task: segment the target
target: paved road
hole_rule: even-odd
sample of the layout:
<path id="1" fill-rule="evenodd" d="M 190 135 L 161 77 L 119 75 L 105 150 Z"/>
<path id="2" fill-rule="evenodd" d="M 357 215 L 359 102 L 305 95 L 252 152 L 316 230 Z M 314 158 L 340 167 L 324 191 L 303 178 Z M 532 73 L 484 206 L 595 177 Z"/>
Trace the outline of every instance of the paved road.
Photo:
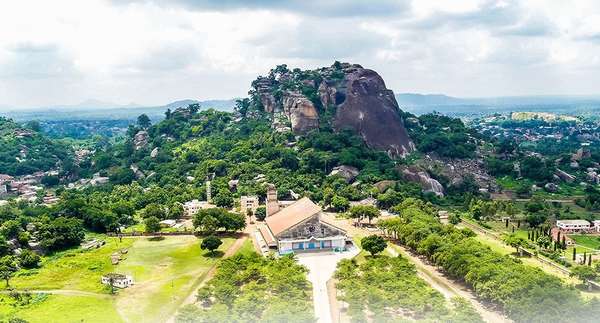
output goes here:
<path id="1" fill-rule="evenodd" d="M 336 252 L 305 253 L 296 255 L 298 262 L 305 266 L 309 269 L 308 278 L 312 285 L 313 293 L 313 300 L 315 316 L 317 317 L 317 322 L 322 323 L 332 323 L 331 314 L 330 303 L 327 286 L 327 282 L 331 279 L 339 261 L 343 259 L 347 259 L 356 256 L 359 252 L 358 247 L 351 250 L 340 253 Z"/>

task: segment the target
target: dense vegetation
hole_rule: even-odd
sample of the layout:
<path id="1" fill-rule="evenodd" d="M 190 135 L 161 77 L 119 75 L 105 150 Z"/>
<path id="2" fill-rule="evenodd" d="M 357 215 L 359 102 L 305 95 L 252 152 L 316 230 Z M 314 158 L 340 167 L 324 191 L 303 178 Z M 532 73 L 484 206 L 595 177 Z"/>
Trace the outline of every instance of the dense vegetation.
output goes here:
<path id="1" fill-rule="evenodd" d="M 368 317 L 374 322 L 387 322 L 402 319 L 409 319 L 451 322 L 483 322 L 476 311 L 463 299 L 453 299 L 453 307 L 449 309 L 443 296 L 428 285 L 425 281 L 418 277 L 414 266 L 406 258 L 400 257 L 376 256 L 378 257 L 367 257 L 363 263 L 354 259 L 341 261 L 335 274 L 335 278 L 339 280 L 337 287 L 342 293 L 341 300 L 349 304 L 348 312 L 353 322 L 367 322 L 367 311 L 372 314 Z"/>
<path id="2" fill-rule="evenodd" d="M 67 166 L 72 163 L 72 153 L 69 146 L 58 141 L 49 139 L 40 133 L 39 123 L 30 123 L 27 128 L 21 126 L 8 119 L 0 117 L 0 173 L 11 175 L 21 175 L 33 173 L 39 171 L 47 171 L 55 168 L 59 165 Z"/>
<path id="3" fill-rule="evenodd" d="M 405 123 L 410 136 L 414 141 L 419 151 L 425 153 L 435 153 L 441 157 L 456 158 L 470 158 L 475 156 L 476 140 L 479 136 L 476 132 L 466 127 L 460 119 L 453 118 L 436 113 L 422 115 L 417 117 L 405 112 L 404 117 L 406 121 Z"/>
<path id="4" fill-rule="evenodd" d="M 283 322 L 314 322 L 314 317 L 311 297 L 310 284 L 306 278 L 306 269 L 300 265 L 290 256 L 286 256 L 278 258 L 265 258 L 253 252 L 246 254 L 240 253 L 224 260 L 220 264 L 214 278 L 207 285 L 198 291 L 198 301 L 202 303 L 202 308 L 193 305 L 189 305 L 183 308 L 176 321 L 182 323 L 219 322 L 270 322 L 274 323 Z"/>
<path id="5" fill-rule="evenodd" d="M 433 214 L 417 200 L 405 200 L 397 210 L 401 210 L 398 218 L 382 221 L 378 224 L 386 233 L 414 250 L 445 270 L 450 276 L 463 280 L 482 298 L 500 306 L 512 320 L 527 322 L 587 322 L 600 315 L 597 300 L 587 301 L 582 299 L 578 291 L 572 287 L 564 285 L 559 278 L 545 273 L 540 269 L 524 265 L 519 260 L 498 254 L 472 238 L 473 232 L 467 229 L 460 230 L 450 225 L 442 225 Z"/>

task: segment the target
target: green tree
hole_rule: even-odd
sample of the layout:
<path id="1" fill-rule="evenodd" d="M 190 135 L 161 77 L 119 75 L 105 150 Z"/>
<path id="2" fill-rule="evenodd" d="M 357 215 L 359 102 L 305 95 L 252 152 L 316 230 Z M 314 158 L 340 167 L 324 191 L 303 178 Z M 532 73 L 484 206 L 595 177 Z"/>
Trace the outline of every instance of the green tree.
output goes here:
<path id="1" fill-rule="evenodd" d="M 517 236 L 516 234 L 512 233 L 513 234 L 504 235 L 503 240 L 506 244 L 511 246 L 515 248 L 518 253 L 522 256 L 522 248 L 527 245 L 527 242 L 522 238 Z"/>
<path id="2" fill-rule="evenodd" d="M 9 281 L 17 271 L 18 269 L 17 262 L 14 256 L 5 256 L 1 258 L 0 259 L 0 278 L 4 279 L 6 283 L 6 287 L 10 286 L 9 285 Z"/>
<path id="3" fill-rule="evenodd" d="M 160 231 L 160 219 L 155 216 L 149 216 L 151 217 L 147 217 L 144 221 L 145 228 L 145 232 L 150 233 L 155 233 Z"/>
<path id="4" fill-rule="evenodd" d="M 350 205 L 349 200 L 344 197 L 336 195 L 332 198 L 332 202 L 331 204 L 333 208 L 336 212 L 343 212 L 348 209 Z"/>
<path id="5" fill-rule="evenodd" d="M 387 246 L 387 243 L 383 237 L 376 235 L 371 235 L 361 239 L 361 247 L 372 255 L 375 255 L 383 251 L 384 251 Z"/>
<path id="6" fill-rule="evenodd" d="M 584 284 L 588 284 L 589 279 L 590 280 L 595 280 L 598 276 L 598 272 L 593 268 L 589 266 L 584 265 L 580 265 L 575 267 L 571 269 L 570 277 L 575 277 L 583 282 L 581 283 Z"/>
<path id="7" fill-rule="evenodd" d="M 204 238 L 201 243 L 201 249 L 204 250 L 209 250 L 209 253 L 214 255 L 214 251 L 218 249 L 222 242 L 218 237 L 214 236 L 209 236 L 205 238 Z"/>
<path id="8" fill-rule="evenodd" d="M 184 209 L 182 204 L 178 203 L 175 203 L 170 207 L 168 215 L 170 219 L 177 219 L 181 218 L 184 214 Z"/>
<path id="9" fill-rule="evenodd" d="M 359 222 L 366 218 L 371 224 L 372 219 L 376 218 L 380 216 L 380 212 L 376 207 L 369 205 L 359 205 L 355 206 L 351 206 L 348 212 L 352 219 L 357 219 Z"/>
<path id="10" fill-rule="evenodd" d="M 263 206 L 259 206 L 256 210 L 255 216 L 257 221 L 264 221 L 264 220 L 266 217 L 266 208 Z"/>
<path id="11" fill-rule="evenodd" d="M 137 119 L 137 123 L 140 127 L 145 129 L 149 127 L 150 127 L 151 123 L 150 118 L 145 114 L 141 114 Z"/>
<path id="12" fill-rule="evenodd" d="M 212 198 L 212 201 L 216 206 L 226 208 L 230 208 L 232 207 L 234 202 L 232 194 L 228 191 L 222 191 Z"/>
<path id="13" fill-rule="evenodd" d="M 38 255 L 34 252 L 28 249 L 24 249 L 18 257 L 19 261 L 19 265 L 24 268 L 35 268 L 39 266 L 39 263 L 41 259 L 39 255 Z"/>
<path id="14" fill-rule="evenodd" d="M 160 220 L 164 219 L 166 218 L 166 214 L 165 209 L 162 205 L 156 203 L 152 203 L 148 205 L 147 205 L 144 210 L 143 215 L 144 218 L 155 217 Z"/>

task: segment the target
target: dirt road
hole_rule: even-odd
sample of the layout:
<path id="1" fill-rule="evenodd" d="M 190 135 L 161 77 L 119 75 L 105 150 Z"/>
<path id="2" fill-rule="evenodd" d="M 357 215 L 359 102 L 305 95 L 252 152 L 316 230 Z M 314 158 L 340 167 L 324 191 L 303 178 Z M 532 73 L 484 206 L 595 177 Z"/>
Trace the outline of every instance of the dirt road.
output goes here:
<path id="1" fill-rule="evenodd" d="M 196 293 L 198 289 L 206 285 L 207 282 L 214 277 L 219 262 L 217 262 L 203 275 L 198 278 L 198 282 L 194 284 L 195 286 L 192 291 L 184 300 L 179 307 L 180 308 L 186 305 L 195 303 L 196 299 Z M 243 245 L 248 238 L 250 233 L 254 231 L 254 226 L 247 226 L 242 236 L 239 237 L 225 252 L 222 258 L 226 258 L 231 256 L 235 254 Z M 165 322 L 170 323 L 174 323 L 177 314 L 177 311 Z"/>

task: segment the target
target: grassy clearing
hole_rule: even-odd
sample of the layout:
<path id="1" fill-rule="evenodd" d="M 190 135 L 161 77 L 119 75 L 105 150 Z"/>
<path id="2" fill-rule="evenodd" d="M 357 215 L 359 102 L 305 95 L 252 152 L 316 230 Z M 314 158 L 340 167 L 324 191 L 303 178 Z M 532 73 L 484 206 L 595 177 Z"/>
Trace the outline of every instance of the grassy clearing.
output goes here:
<path id="1" fill-rule="evenodd" d="M 201 240 L 190 236 L 183 237 L 168 237 L 161 241 L 152 241 L 148 239 L 137 239 L 133 245 L 127 260 L 118 265 L 117 272 L 134 275 L 135 286 L 121 291 L 117 299 L 117 307 L 122 316 L 133 322 L 163 322 L 174 312 L 183 301 L 195 288 L 197 284 L 206 273 L 220 258 L 216 257 L 209 257 L 199 246 Z M 223 251 L 230 247 L 235 239 L 225 238 L 219 250 Z"/>
<path id="2" fill-rule="evenodd" d="M 75 249 L 65 251 L 57 253 L 48 257 L 43 257 L 41 268 L 33 270 L 23 270 L 17 273 L 16 277 L 11 280 L 11 286 L 18 289 L 42 290 L 55 289 L 64 289 L 79 290 L 91 292 L 105 292 L 105 288 L 100 283 L 101 276 L 107 272 L 113 271 L 114 269 L 110 262 L 110 255 L 121 250 L 130 248 L 133 243 L 132 239 L 123 239 L 121 243 L 118 238 L 111 238 L 103 237 L 107 244 L 100 248 L 91 250 Z"/>
<path id="3" fill-rule="evenodd" d="M 101 248 L 86 251 L 78 249 L 63 252 L 44 258 L 42 267 L 38 270 L 21 272 L 11 282 L 12 286 L 19 289 L 40 290 L 60 289 L 68 294 L 47 295 L 26 305 L 11 305 L 15 302 L 8 295 L 0 295 L 0 320 L 15 317 L 24 318 L 31 322 L 163 322 L 175 311 L 183 300 L 195 289 L 197 284 L 211 267 L 218 261 L 220 256 L 211 257 L 199 248 L 201 240 L 191 236 L 175 236 L 156 241 L 148 238 L 123 238 L 121 243 L 118 238 L 105 238 L 107 244 Z M 135 282 L 133 287 L 121 290 L 114 296 L 109 295 L 107 288 L 100 283 L 101 275 L 108 272 L 117 272 L 133 275 Z M 118 266 L 113 266 L 110 262 L 110 254 L 125 248 L 129 249 Z M 232 245 L 234 238 L 224 238 L 219 250 L 223 252 Z M 79 295 L 78 292 L 89 292 L 98 294 Z M 254 248 L 250 243 L 246 249 Z"/>
<path id="4" fill-rule="evenodd" d="M 569 237 L 573 239 L 577 244 L 591 249 L 596 250 L 600 249 L 600 238 L 599 236 L 579 235 L 569 235 Z"/>
<path id="5" fill-rule="evenodd" d="M 66 322 L 93 322 L 104 323 L 123 322 L 116 310 L 115 311 L 114 300 L 110 298 L 100 298 L 92 296 L 43 295 L 39 302 L 20 307 L 12 307 L 12 299 L 4 295 L 0 297 L 0 320 L 3 321 L 13 317 L 18 317 L 26 320 L 30 322 L 47 322 L 51 323 Z"/>

